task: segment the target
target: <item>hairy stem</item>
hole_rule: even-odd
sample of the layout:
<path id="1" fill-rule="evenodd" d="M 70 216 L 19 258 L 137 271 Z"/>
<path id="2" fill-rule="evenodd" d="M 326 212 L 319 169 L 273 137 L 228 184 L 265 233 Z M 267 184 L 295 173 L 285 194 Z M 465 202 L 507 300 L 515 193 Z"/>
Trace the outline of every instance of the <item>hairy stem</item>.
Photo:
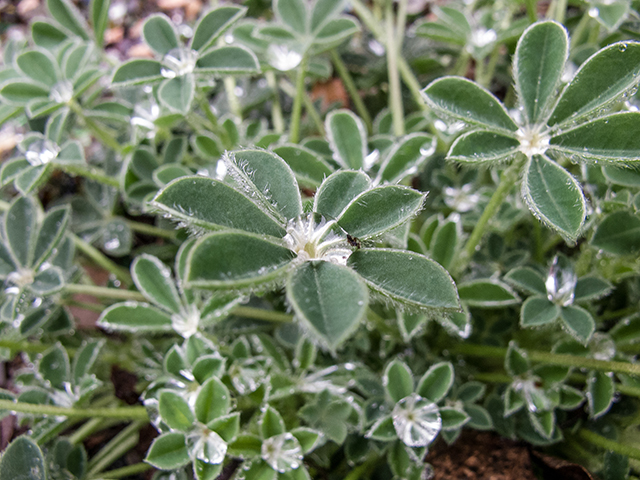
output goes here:
<path id="1" fill-rule="evenodd" d="M 57 168 L 72 176 L 81 176 L 93 181 L 97 182 L 110 187 L 119 188 L 119 181 L 118 179 L 107 175 L 99 169 L 83 165 L 63 164 L 56 164 Z"/>
<path id="2" fill-rule="evenodd" d="M 76 284 L 69 284 L 65 286 L 65 290 L 67 293 L 78 294 L 85 294 L 100 298 L 106 298 L 115 300 L 146 301 L 146 298 L 140 293 L 136 291 L 127 290 L 116 288 L 112 288 L 88 285 Z"/>
<path id="3" fill-rule="evenodd" d="M 300 134 L 300 124 L 303 99 L 305 95 L 305 79 L 308 60 L 306 54 L 297 69 L 296 88 L 290 123 L 290 130 L 289 141 L 292 143 L 298 143 Z"/>
<path id="4" fill-rule="evenodd" d="M 89 464 L 88 476 L 93 476 L 100 472 L 113 463 L 119 458 L 131 449 L 136 446 L 139 440 L 139 430 L 148 423 L 148 419 L 144 421 L 136 421 L 132 423 L 113 438 L 92 458 Z"/>
<path id="5" fill-rule="evenodd" d="M 90 118 L 85 115 L 83 109 L 75 100 L 71 100 L 68 104 L 69 108 L 81 119 L 92 133 L 97 138 L 105 145 L 117 152 L 122 153 L 122 146 L 119 141 L 115 138 L 105 126 L 100 125 Z"/>
<path id="6" fill-rule="evenodd" d="M 289 323 L 293 321 L 293 316 L 289 314 L 268 310 L 243 306 L 237 306 L 232 310 L 232 314 L 242 317 L 282 323 Z"/>
<path id="7" fill-rule="evenodd" d="M 394 26 L 393 3 L 387 1 L 385 16 L 386 42 L 387 61 L 389 85 L 389 106 L 392 116 L 394 136 L 399 137 L 405 135 L 404 122 L 404 116 L 397 58 L 399 54 L 399 40 L 396 36 L 396 30 Z"/>
<path id="8" fill-rule="evenodd" d="M 100 474 L 94 477 L 90 477 L 90 480 L 94 479 L 118 479 L 133 476 L 146 471 L 154 467 L 150 466 L 152 465 L 142 462 L 131 465 L 108 471 L 100 473 Z"/>
<path id="9" fill-rule="evenodd" d="M 323 122 L 312 101 L 309 95 L 305 92 L 303 96 L 303 102 L 307 113 L 311 118 L 319 134 L 324 137 L 326 134 Z M 291 98 L 295 98 L 296 94 L 296 89 L 291 83 L 284 78 L 279 81 L 279 85 L 283 92 Z"/>
<path id="10" fill-rule="evenodd" d="M 234 77 L 228 76 L 224 78 L 224 86 L 227 100 L 231 113 L 240 120 L 242 120 L 242 110 L 240 102 L 238 97 L 236 94 L 236 89 L 237 85 Z"/>
<path id="11" fill-rule="evenodd" d="M 354 81 L 348 69 L 335 49 L 330 51 L 332 61 L 344 85 L 352 100 L 358 114 L 361 117 L 365 124 L 369 135 L 372 135 L 372 120 L 368 111 L 358 91 Z"/>
<path id="12" fill-rule="evenodd" d="M 274 130 L 276 133 L 281 134 L 285 131 L 285 124 L 280 101 L 276 76 L 274 70 L 269 70 L 265 72 L 265 76 L 268 85 L 273 91 L 271 114 Z"/>
<path id="13" fill-rule="evenodd" d="M 125 220 L 130 229 L 135 232 L 151 236 L 154 236 L 170 240 L 175 240 L 177 234 L 177 230 L 168 230 L 144 223 L 139 222 L 131 220 Z"/>
<path id="14" fill-rule="evenodd" d="M 584 428 L 578 431 L 577 436 L 581 439 L 596 446 L 606 450 L 612 451 L 636 460 L 640 460 L 640 449 L 627 444 L 622 444 L 604 437 Z"/>
<path id="15" fill-rule="evenodd" d="M 500 182 L 485 208 L 480 218 L 476 224 L 461 253 L 457 263 L 455 271 L 460 272 L 465 268 L 476 250 L 482 238 L 486 232 L 486 228 L 489 222 L 493 217 L 516 182 L 519 178 L 520 173 L 523 163 L 521 160 L 516 160 L 506 169 L 502 173 Z"/>
<path id="16" fill-rule="evenodd" d="M 148 415 L 144 407 L 93 408 L 74 408 L 60 407 L 51 405 L 35 404 L 20 402 L 14 402 L 10 400 L 0 400 L 0 409 L 4 410 L 41 416 L 58 416 L 88 418 L 111 418 L 115 419 L 148 421 Z"/>

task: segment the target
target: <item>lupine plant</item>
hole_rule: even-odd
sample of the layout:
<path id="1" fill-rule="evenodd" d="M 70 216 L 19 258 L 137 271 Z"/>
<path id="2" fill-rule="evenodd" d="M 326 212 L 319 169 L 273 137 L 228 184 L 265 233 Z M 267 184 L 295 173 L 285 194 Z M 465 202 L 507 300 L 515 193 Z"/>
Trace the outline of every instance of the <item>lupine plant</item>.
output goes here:
<path id="1" fill-rule="evenodd" d="M 456 2 L 408 14 L 408 1 L 363 3 L 359 0 L 283 0 L 207 5 L 193 25 L 157 12 L 143 21 L 140 37 L 150 56 L 116 59 L 105 47 L 111 1 L 46 0 L 48 17 L 32 20 L 26 40 L 7 36 L 0 73 L 0 137 L 13 139 L 0 165 L 0 357 L 6 370 L 0 390 L 0 419 L 20 428 L 0 457 L 0 480 L 88 480 L 125 478 L 262 480 L 431 478 L 435 450 L 474 440 L 473 429 L 493 433 L 582 465 L 605 480 L 639 478 L 639 352 L 640 152 L 640 45 L 635 2 Z M 343 86 L 347 101 L 326 104 L 316 100 L 323 81 Z"/>

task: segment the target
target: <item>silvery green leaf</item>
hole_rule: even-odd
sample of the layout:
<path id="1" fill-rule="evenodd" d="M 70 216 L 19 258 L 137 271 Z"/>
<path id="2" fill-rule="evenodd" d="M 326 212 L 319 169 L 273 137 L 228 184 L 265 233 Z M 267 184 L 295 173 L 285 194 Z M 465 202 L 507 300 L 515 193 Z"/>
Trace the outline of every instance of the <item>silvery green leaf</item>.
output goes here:
<path id="1" fill-rule="evenodd" d="M 422 207 L 425 197 L 422 193 L 407 187 L 402 186 L 388 185 L 373 188 L 363 192 L 352 200 L 344 209 L 337 218 L 341 227 L 352 236 L 364 239 L 386 232 L 403 223 L 418 213 Z"/>
<path id="2" fill-rule="evenodd" d="M 344 9 L 344 0 L 317 0 L 313 5 L 310 18 L 310 29 L 311 33 L 315 33 L 325 25 L 330 19 L 334 17 Z"/>
<path id="3" fill-rule="evenodd" d="M 195 413 L 197 420 L 208 425 L 211 421 L 228 414 L 231 403 L 231 397 L 228 389 L 217 377 L 213 376 L 204 383 L 201 388 L 196 399 L 195 408 Z"/>
<path id="4" fill-rule="evenodd" d="M 602 168 L 602 172 L 605 178 L 614 184 L 631 187 L 636 187 L 640 186 L 640 172 L 631 165 L 630 167 L 613 165 L 604 165 Z"/>
<path id="5" fill-rule="evenodd" d="M 522 307 L 520 317 L 520 324 L 524 327 L 533 327 L 547 324 L 552 322 L 558 318 L 560 314 L 560 307 L 554 303 L 550 302 L 547 298 L 538 296 L 532 296 L 525 301 Z"/>
<path id="6" fill-rule="evenodd" d="M 399 310 L 395 313 L 397 314 L 398 326 L 405 342 L 408 343 L 413 337 L 421 332 L 428 319 L 426 315 L 422 314 L 412 314 L 408 312 L 403 312 Z"/>
<path id="7" fill-rule="evenodd" d="M 322 184 L 318 189 L 314 198 L 314 211 L 332 218 L 338 217 L 351 201 L 370 187 L 371 180 L 366 174 L 361 171 L 352 171 L 340 170 L 335 172 L 325 179 Z"/>
<path id="8" fill-rule="evenodd" d="M 64 272 L 59 267 L 51 266 L 50 267 L 40 271 L 35 274 L 33 281 L 29 286 L 29 289 L 38 296 L 48 295 L 60 291 L 64 286 L 65 281 L 64 276 Z"/>
<path id="9" fill-rule="evenodd" d="M 396 145 L 392 149 L 387 155 L 379 171 L 378 178 L 383 181 L 390 183 L 394 183 L 398 182 L 408 175 L 416 174 L 426 159 L 435 153 L 435 140 L 432 135 L 421 133 L 413 133 L 405 137 Z"/>
<path id="10" fill-rule="evenodd" d="M 45 352 L 39 362 L 39 372 L 45 380 L 49 382 L 55 388 L 61 387 L 63 383 L 70 380 L 70 364 L 68 355 L 65 349 L 58 343 Z"/>
<path id="11" fill-rule="evenodd" d="M 231 414 L 221 416 L 211 421 L 207 424 L 207 427 L 215 432 L 227 443 L 231 442 L 236 438 L 240 428 L 240 412 L 236 412 Z"/>
<path id="12" fill-rule="evenodd" d="M 30 78 L 36 82 L 40 82 L 50 87 L 57 83 L 60 75 L 60 72 L 52 55 L 45 51 L 36 50 L 32 50 L 23 53 L 16 58 L 16 63 L 20 70 Z"/>
<path id="13" fill-rule="evenodd" d="M 42 21 L 34 21 L 31 25 L 31 34 L 33 41 L 37 46 L 48 49 L 54 49 L 67 40 L 68 40 L 68 34 L 50 22 Z"/>
<path id="14" fill-rule="evenodd" d="M 349 256 L 347 264 L 359 274 L 374 291 L 401 304 L 414 308 L 421 309 L 458 310 L 460 306 L 457 290 L 449 274 L 441 266 L 424 256 L 410 252 L 388 249 L 359 249 Z"/>
<path id="15" fill-rule="evenodd" d="M 522 184 L 522 194 L 533 214 L 550 227 L 556 230 L 564 237 L 571 241 L 575 241 L 579 236 L 583 226 L 586 214 L 586 202 L 580 186 L 573 176 L 563 168 L 545 156 L 534 155 L 527 163 Z"/>
<path id="16" fill-rule="evenodd" d="M 61 241 L 68 223 L 70 215 L 70 207 L 57 207 L 49 211 L 46 215 L 39 229 L 34 252 L 34 259 L 33 268 L 36 269 L 40 267 L 44 261 L 48 259 L 54 249 Z"/>
<path id="17" fill-rule="evenodd" d="M 51 171 L 51 164 L 47 165 L 42 165 L 24 169 L 15 179 L 14 184 L 16 188 L 22 195 L 27 196 L 42 185 L 48 178 Z"/>
<path id="18" fill-rule="evenodd" d="M 273 148 L 273 151 L 285 161 L 292 169 L 298 182 L 304 186 L 317 187 L 333 172 L 333 168 L 319 155 L 308 148 L 299 145 L 287 144 Z"/>
<path id="19" fill-rule="evenodd" d="M 528 124 L 533 125 L 543 120 L 549 104 L 553 99 L 559 82 L 561 78 L 568 55 L 569 40 L 565 29 L 561 24 L 551 21 L 537 22 L 526 29 L 518 42 L 514 59 L 513 69 L 516 89 L 518 97 L 524 108 L 523 112 Z"/>
<path id="20" fill-rule="evenodd" d="M 269 282 L 282 277 L 290 263 L 295 257 L 294 252 L 280 245 L 253 234 L 223 231 L 200 238 L 189 253 L 186 280 L 189 287 L 216 289 L 253 287 L 262 283 Z"/>
<path id="21" fill-rule="evenodd" d="M 459 230 L 461 230 L 459 221 L 438 222 L 437 229 L 433 234 L 430 244 L 430 248 L 431 258 L 445 268 L 449 268 L 451 263 L 454 258 L 458 244 L 458 238 L 461 236 Z"/>
<path id="22" fill-rule="evenodd" d="M 202 16 L 195 28 L 192 40 L 190 46 L 193 50 L 204 51 L 211 46 L 215 44 L 216 40 L 232 25 L 245 15 L 246 11 L 245 7 L 233 5 L 222 5 L 213 9 Z"/>
<path id="23" fill-rule="evenodd" d="M 199 57 L 194 71 L 199 74 L 228 75 L 255 74 L 260 73 L 260 67 L 257 58 L 253 52 L 247 48 L 235 45 L 221 46 L 210 49 L 205 53 Z"/>
<path id="24" fill-rule="evenodd" d="M 305 427 L 298 427 L 290 431 L 296 438 L 300 444 L 301 447 L 304 454 L 306 454 L 312 451 L 322 443 L 323 437 L 320 431 Z"/>
<path id="25" fill-rule="evenodd" d="M 82 15 L 72 3 L 68 0 L 47 0 L 47 7 L 52 17 L 68 30 L 85 41 L 90 39 L 88 33 L 90 30 Z"/>
<path id="26" fill-rule="evenodd" d="M 460 428 L 469 422 L 470 418 L 468 414 L 463 410 L 451 407 L 440 407 L 439 411 L 442 421 L 442 429 L 445 431 L 455 430 Z"/>
<path id="27" fill-rule="evenodd" d="M 98 325 L 108 330 L 137 332 L 141 331 L 152 332 L 172 331 L 172 322 L 171 315 L 162 310 L 147 304 L 135 302 L 126 302 L 111 306 L 103 311 L 98 321 Z"/>
<path id="28" fill-rule="evenodd" d="M 458 292 L 461 300 L 470 306 L 489 308 L 495 308 L 504 307 L 520 303 L 520 299 L 516 293 L 507 285 L 496 280 L 488 279 L 480 279 L 458 284 Z"/>
<path id="29" fill-rule="evenodd" d="M 284 160 L 274 153 L 258 149 L 246 149 L 233 152 L 224 156 L 227 172 L 237 184 L 239 188 L 264 210 L 270 212 L 282 221 L 298 217 L 302 212 L 302 206 L 299 188 L 292 169 Z"/>
<path id="30" fill-rule="evenodd" d="M 132 276 L 137 288 L 149 301 L 174 313 L 180 313 L 182 306 L 181 301 L 171 275 L 170 269 L 163 264 L 158 258 L 147 254 L 144 254 L 137 257 L 132 264 L 131 269 Z"/>
<path id="31" fill-rule="evenodd" d="M 0 89 L 0 94 L 9 104 L 25 106 L 29 102 L 36 98 L 49 97 L 49 89 L 42 85 L 24 81 L 4 83 Z"/>
<path id="32" fill-rule="evenodd" d="M 536 432 L 544 438 L 551 439 L 553 432 L 555 428 L 555 416 L 553 411 L 537 412 L 532 411 L 528 409 L 527 413 L 532 426 Z"/>
<path id="33" fill-rule="evenodd" d="M 167 107 L 171 111 L 185 115 L 189 112 L 195 92 L 195 77 L 191 74 L 187 74 L 179 76 L 163 81 L 158 91 L 158 97 L 161 103 Z"/>
<path id="34" fill-rule="evenodd" d="M 37 443 L 29 437 L 22 435 L 17 438 L 9 444 L 0 460 L 0 477 L 17 480 L 47 480 L 47 472 L 43 455 Z"/>
<path id="35" fill-rule="evenodd" d="M 610 45 L 599 51 L 583 63 L 572 79 L 564 89 L 548 123 L 552 126 L 559 124 L 574 122 L 588 115 L 616 99 L 637 85 L 640 72 L 640 44 L 633 42 L 619 42 Z"/>
<path id="36" fill-rule="evenodd" d="M 407 365 L 403 362 L 399 360 L 393 360 L 385 369 L 383 376 L 383 386 L 384 384 L 386 394 L 393 403 L 397 402 L 413 393 L 414 389 L 414 385 L 413 374 Z"/>
<path id="37" fill-rule="evenodd" d="M 284 421 L 280 413 L 271 406 L 266 406 L 259 421 L 261 438 L 265 439 L 274 436 L 279 435 L 286 432 Z"/>
<path id="38" fill-rule="evenodd" d="M 515 376 L 521 375 L 529 371 L 530 367 L 530 363 L 526 354 L 526 352 L 518 348 L 517 344 L 513 341 L 510 341 L 508 349 L 505 358 L 505 369 L 510 375 Z"/>
<path id="39" fill-rule="evenodd" d="M 366 434 L 366 437 L 375 440 L 380 441 L 387 442 L 395 440 L 398 437 L 394 428 L 393 420 L 391 416 L 384 416 L 376 421 L 369 430 Z"/>
<path id="40" fill-rule="evenodd" d="M 580 302 L 600 298 L 610 294 L 614 287 L 608 280 L 594 276 L 586 276 L 578 279 L 575 287 L 574 296 L 574 302 Z"/>
<path id="41" fill-rule="evenodd" d="M 187 401 L 177 392 L 170 390 L 164 390 L 159 393 L 158 402 L 158 410 L 163 422 L 165 423 L 173 430 L 187 431 L 191 428 L 195 419 L 194 415 Z"/>
<path id="42" fill-rule="evenodd" d="M 174 470 L 190 462 L 190 458 L 187 450 L 185 437 L 183 433 L 174 432 L 170 433 L 165 433 L 154 439 L 145 459 L 146 462 L 162 470 Z"/>
<path id="43" fill-rule="evenodd" d="M 202 177 L 182 177 L 172 182 L 159 191 L 153 201 L 153 205 L 175 218 L 197 227 L 201 227 L 210 230 L 217 230 L 223 228 L 231 228 L 281 237 L 285 234 L 284 226 L 241 193 L 229 186 L 219 181 Z"/>
<path id="44" fill-rule="evenodd" d="M 595 321 L 589 312 L 583 308 L 571 305 L 572 306 L 565 306 L 560 309 L 560 316 L 566 330 L 577 340 L 585 346 L 591 338 L 596 328 Z"/>
<path id="45" fill-rule="evenodd" d="M 517 139 L 509 135 L 501 133 L 483 130 L 474 130 L 458 137 L 451 146 L 446 158 L 471 165 L 478 164 L 486 164 L 490 162 L 503 162 L 508 160 L 517 154 L 520 143 Z"/>
<path id="46" fill-rule="evenodd" d="M 438 112 L 466 123 L 494 130 L 509 132 L 515 132 L 518 128 L 498 99 L 485 89 L 475 83 L 460 77 L 444 77 L 430 83 L 422 92 L 427 104 Z"/>
<path id="47" fill-rule="evenodd" d="M 72 366 L 72 378 L 75 385 L 78 385 L 81 381 L 90 371 L 98 357 L 101 349 L 104 346 L 105 340 L 99 340 L 85 341 L 74 356 Z"/>
<path id="48" fill-rule="evenodd" d="M 366 313 L 368 302 L 368 291 L 361 279 L 350 269 L 324 261 L 305 262 L 293 271 L 287 282 L 287 298 L 292 306 L 297 317 L 319 342 L 333 351 L 356 330 Z"/>
<path id="49" fill-rule="evenodd" d="M 544 279 L 540 273 L 529 267 L 518 267 L 506 273 L 504 280 L 518 289 L 529 294 L 547 295 Z"/>
<path id="50" fill-rule="evenodd" d="M 364 160 L 367 155 L 367 138 L 366 129 L 362 120 L 349 110 L 337 110 L 328 114 L 325 123 L 329 142 L 333 151 L 333 159 L 345 168 L 350 168 L 355 170 L 363 168 Z"/>
<path id="51" fill-rule="evenodd" d="M 37 207 L 32 199 L 28 197 L 17 197 L 11 204 L 4 217 L 4 236 L 6 240 L 6 244 L 15 263 L 19 266 L 26 267 L 31 266 L 33 258 L 33 251 L 38 232 L 36 224 L 38 212 Z"/>
<path id="52" fill-rule="evenodd" d="M 317 33 L 314 38 L 311 51 L 316 55 L 330 49 L 338 46 L 349 37 L 360 31 L 360 24 L 352 17 L 347 15 L 343 15 L 339 17 L 329 20 Z"/>
<path id="53" fill-rule="evenodd" d="M 612 373 L 594 371 L 589 374 L 587 381 L 587 397 L 589 409 L 590 418 L 598 418 L 608 411 L 614 400 L 615 390 L 614 378 Z"/>
<path id="54" fill-rule="evenodd" d="M 458 388 L 456 393 L 459 400 L 470 403 L 474 402 L 480 399 L 485 395 L 486 389 L 486 385 L 478 381 L 470 381 L 465 383 Z"/>
<path id="55" fill-rule="evenodd" d="M 178 37 L 173 24 L 169 18 L 162 14 L 156 14 L 148 18 L 144 23 L 142 29 L 142 34 L 145 41 L 151 48 L 155 52 L 160 55 L 165 55 L 174 49 L 179 47 Z"/>
<path id="56" fill-rule="evenodd" d="M 640 250 L 640 217 L 624 210 L 620 210 L 607 215 L 599 224 L 591 240 L 592 245 L 609 253 L 617 255 L 633 255 Z"/>
<path id="57" fill-rule="evenodd" d="M 302 0 L 274 0 L 273 5 L 273 9 L 277 19 L 299 34 L 304 34 L 307 32 L 308 14 L 306 3 Z"/>
<path id="58" fill-rule="evenodd" d="M 454 372 L 453 365 L 449 362 L 441 362 L 431 366 L 427 372 L 423 376 L 418 383 L 416 391 L 419 395 L 435 403 L 437 403 L 445 397 L 453 385 L 454 377 Z"/>
<path id="59" fill-rule="evenodd" d="M 155 82 L 164 78 L 161 72 L 162 68 L 162 64 L 158 60 L 144 59 L 134 59 L 120 65 L 115 72 L 111 81 L 114 87 L 124 87 Z M 4 95 L 3 90 L 1 93 Z"/>

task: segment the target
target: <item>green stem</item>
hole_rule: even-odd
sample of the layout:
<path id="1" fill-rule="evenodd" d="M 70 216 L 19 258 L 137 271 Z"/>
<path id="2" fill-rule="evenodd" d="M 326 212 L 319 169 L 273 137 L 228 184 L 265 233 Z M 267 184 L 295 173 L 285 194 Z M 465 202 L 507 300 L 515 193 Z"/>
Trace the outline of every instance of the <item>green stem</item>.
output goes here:
<path id="1" fill-rule="evenodd" d="M 100 313 L 105 309 L 105 306 L 101 304 L 82 302 L 70 299 L 67 299 L 60 302 L 61 305 L 63 305 L 80 308 L 81 309 L 95 312 Z"/>
<path id="2" fill-rule="evenodd" d="M 352 100 L 358 114 L 361 117 L 365 124 L 369 135 L 371 135 L 373 129 L 371 117 L 358 91 L 354 81 L 348 69 L 335 49 L 331 49 L 330 53 L 332 61 L 344 85 Z"/>
<path id="3" fill-rule="evenodd" d="M 300 125 L 303 99 L 305 92 L 305 79 L 308 59 L 305 54 L 297 70 L 296 89 L 290 122 L 290 130 L 289 141 L 292 143 L 299 143 Z"/>
<path id="4" fill-rule="evenodd" d="M 303 98 L 303 102 L 307 113 L 311 118 L 319 134 L 324 137 L 326 134 L 323 122 L 312 101 L 309 95 L 305 91 Z M 279 85 L 283 92 L 291 98 L 294 99 L 296 95 L 296 90 L 294 86 L 284 78 L 279 81 Z"/>
<path id="5" fill-rule="evenodd" d="M 578 431 L 577 436 L 581 439 L 586 441 L 596 446 L 606 450 L 612 451 L 636 460 L 640 460 L 640 449 L 626 444 L 622 444 L 604 437 L 586 429 L 582 429 Z"/>
<path id="6" fill-rule="evenodd" d="M 131 230 L 142 234 L 164 238 L 170 240 L 175 240 L 177 234 L 177 230 L 168 230 L 144 223 L 139 222 L 131 220 L 125 220 Z"/>
<path id="7" fill-rule="evenodd" d="M 271 114 L 275 133 L 282 134 L 285 130 L 285 124 L 280 101 L 276 76 L 274 70 L 269 70 L 265 72 L 265 76 L 268 85 L 273 91 Z"/>
<path id="8" fill-rule="evenodd" d="M 237 316 L 274 322 L 289 323 L 293 321 L 293 317 L 292 315 L 274 311 L 257 308 L 242 306 L 238 306 L 233 309 L 231 313 Z"/>
<path id="9" fill-rule="evenodd" d="M 566 10 L 567 8 L 567 0 L 558 0 L 555 4 L 556 8 L 554 14 L 554 19 L 559 23 L 564 23 Z"/>
<path id="10" fill-rule="evenodd" d="M 131 449 L 136 446 L 139 440 L 139 430 L 149 422 L 147 421 L 137 421 L 132 423 L 113 438 L 92 458 L 88 465 L 89 469 L 87 475 L 94 476 L 113 463 L 119 458 Z"/>
<path id="11" fill-rule="evenodd" d="M 98 479 L 98 478 L 107 480 L 108 479 L 118 479 L 126 477 L 133 476 L 137 474 L 145 472 L 153 467 L 149 464 L 141 462 L 139 463 L 116 469 L 104 472 L 94 477 L 90 477 L 90 480 L 93 478 Z"/>
<path id="12" fill-rule="evenodd" d="M 235 92 L 237 86 L 236 81 L 234 77 L 227 76 L 223 79 L 225 91 L 229 108 L 232 114 L 240 120 L 242 120 L 242 110 L 240 102 Z"/>
<path id="13" fill-rule="evenodd" d="M 28 341 L 16 341 L 6 340 L 0 339 L 0 348 L 5 348 L 11 350 L 11 352 L 41 353 L 42 353 L 52 347 L 50 345 Z M 67 348 L 67 350 L 67 351 L 71 357 L 72 355 Z"/>
<path id="14" fill-rule="evenodd" d="M 608 361 L 565 354 L 560 354 L 542 351 L 528 350 L 526 352 L 530 360 L 535 363 L 539 363 L 569 367 L 584 368 L 598 371 L 620 373 L 636 376 L 640 376 L 640 364 L 636 364 L 614 361 Z M 503 359 L 507 352 L 507 348 L 473 344 L 459 344 L 450 349 L 454 353 L 476 357 L 493 358 L 498 358 Z"/>
<path id="15" fill-rule="evenodd" d="M 75 100 L 71 100 L 68 105 L 75 114 L 82 119 L 85 124 L 98 139 L 105 145 L 117 152 L 122 153 L 122 147 L 120 143 L 110 132 L 106 127 L 98 124 L 93 120 L 85 115 L 82 108 Z"/>
<path id="16" fill-rule="evenodd" d="M 71 408 L 48 405 L 26 403 L 22 402 L 14 402 L 10 400 L 0 400 L 0 409 L 35 415 L 48 416 L 58 416 L 88 418 L 114 418 L 126 420 L 141 420 L 148 421 L 148 416 L 145 407 L 94 408 Z"/>
<path id="17" fill-rule="evenodd" d="M 69 284 L 65 286 L 65 290 L 67 293 L 78 294 L 85 294 L 100 298 L 106 298 L 115 300 L 146 301 L 146 298 L 140 293 L 136 291 L 88 285 L 76 284 Z"/>
<path id="18" fill-rule="evenodd" d="M 105 428 L 105 423 L 107 421 L 103 418 L 93 418 L 85 423 L 68 438 L 69 442 L 70 442 L 74 445 L 78 444 L 91 435 L 97 431 Z"/>
<path id="19" fill-rule="evenodd" d="M 399 137 L 405 135 L 404 120 L 404 114 L 402 101 L 402 97 L 397 59 L 399 54 L 398 41 L 396 38 L 396 30 L 394 27 L 393 2 L 387 1 L 385 14 L 386 44 L 389 87 L 389 106 L 392 117 L 394 136 Z"/>
<path id="20" fill-rule="evenodd" d="M 493 78 L 498 61 L 500 57 L 501 46 L 500 44 L 496 44 L 490 55 L 487 67 L 482 78 L 482 85 L 488 88 L 490 85 Z"/>
<path id="21" fill-rule="evenodd" d="M 527 14 L 531 23 L 533 23 L 537 21 L 537 0 L 527 0 L 525 1 Z"/>
<path id="22" fill-rule="evenodd" d="M 453 67 L 453 75 L 464 76 L 466 75 L 469 66 L 470 54 L 465 48 L 461 53 Z"/>
<path id="23" fill-rule="evenodd" d="M 590 23 L 591 18 L 588 13 L 584 13 L 578 24 L 574 30 L 571 36 L 571 51 L 574 51 L 581 44 L 581 40 Z"/>
<path id="24" fill-rule="evenodd" d="M 208 99 L 207 95 L 204 95 L 200 101 L 200 106 L 205 115 L 207 119 L 211 124 L 212 129 L 216 132 L 219 128 L 217 118 L 212 109 Z"/>
<path id="25" fill-rule="evenodd" d="M 523 163 L 521 160 L 516 160 L 506 169 L 502 173 L 500 182 L 485 208 L 480 218 L 476 224 L 458 260 L 456 267 L 456 271 L 461 272 L 465 268 L 478 247 L 483 236 L 486 232 L 487 225 L 502 204 L 505 198 L 519 178 L 520 173 Z"/>
<path id="26" fill-rule="evenodd" d="M 118 265 L 107 257 L 97 249 L 74 234 L 70 234 L 71 237 L 75 245 L 79 250 L 96 263 L 96 264 L 114 274 L 118 280 L 119 280 L 124 284 L 128 284 L 132 283 L 132 279 L 127 269 Z"/>
<path id="27" fill-rule="evenodd" d="M 380 460 L 380 457 L 376 456 L 373 456 L 360 465 L 351 470 L 347 476 L 345 476 L 343 480 L 359 480 L 362 476 L 366 477 L 373 470 Z"/>
<path id="28" fill-rule="evenodd" d="M 74 176 L 81 176 L 105 185 L 110 187 L 119 188 L 119 180 L 116 178 L 108 176 L 102 171 L 98 169 L 82 165 L 62 164 L 56 164 L 56 167 L 68 174 Z"/>
<path id="29" fill-rule="evenodd" d="M 481 84 L 479 85 L 486 86 L 484 83 L 485 74 L 484 76 L 485 66 L 484 59 L 476 59 L 475 62 L 475 69 L 474 74 L 476 83 Z"/>

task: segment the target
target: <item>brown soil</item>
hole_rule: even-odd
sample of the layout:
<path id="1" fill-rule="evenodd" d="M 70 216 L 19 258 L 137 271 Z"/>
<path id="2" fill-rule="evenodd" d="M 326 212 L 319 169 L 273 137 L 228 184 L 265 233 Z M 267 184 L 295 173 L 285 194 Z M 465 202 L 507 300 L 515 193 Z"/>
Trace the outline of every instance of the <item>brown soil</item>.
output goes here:
<path id="1" fill-rule="evenodd" d="M 521 443 L 505 439 L 493 433 L 472 431 L 464 431 L 460 438 L 450 447 L 442 441 L 437 442 L 426 457 L 426 461 L 433 466 L 434 474 L 433 480 L 536 480 L 528 448 Z"/>

